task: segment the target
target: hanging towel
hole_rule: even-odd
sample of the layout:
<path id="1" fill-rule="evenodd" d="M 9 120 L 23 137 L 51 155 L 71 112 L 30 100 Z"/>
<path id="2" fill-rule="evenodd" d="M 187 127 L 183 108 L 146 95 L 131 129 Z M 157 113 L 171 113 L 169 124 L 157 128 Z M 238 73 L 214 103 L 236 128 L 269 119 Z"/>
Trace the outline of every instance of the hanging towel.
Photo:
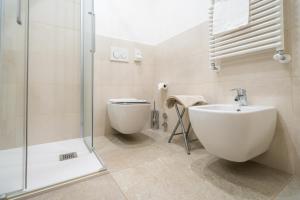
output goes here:
<path id="1" fill-rule="evenodd" d="M 215 0 L 214 4 L 213 23 L 213 35 L 215 35 L 223 33 L 223 34 L 246 26 L 249 24 L 250 6 L 250 0 Z"/>
<path id="2" fill-rule="evenodd" d="M 207 102 L 204 98 L 203 96 L 193 95 L 172 95 L 174 96 L 169 96 L 166 101 L 166 104 L 168 108 L 172 108 L 175 104 L 176 103 L 177 103 L 185 107 L 186 108 L 192 106 L 204 104 L 207 104 Z"/>

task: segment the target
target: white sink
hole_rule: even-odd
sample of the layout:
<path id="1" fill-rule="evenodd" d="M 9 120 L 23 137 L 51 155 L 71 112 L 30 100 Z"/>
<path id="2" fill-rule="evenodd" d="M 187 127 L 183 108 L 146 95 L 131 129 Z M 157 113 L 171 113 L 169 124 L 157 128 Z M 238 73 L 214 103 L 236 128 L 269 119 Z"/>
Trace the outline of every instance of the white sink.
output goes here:
<path id="1" fill-rule="evenodd" d="M 215 104 L 216 105 L 195 106 L 189 108 L 189 116 L 194 132 L 207 151 L 221 158 L 232 161 L 239 162 L 243 162 L 251 159 L 267 151 L 272 141 L 275 132 L 277 115 L 275 107 L 263 106 L 245 106 L 239 107 L 235 105 L 231 105 Z"/>

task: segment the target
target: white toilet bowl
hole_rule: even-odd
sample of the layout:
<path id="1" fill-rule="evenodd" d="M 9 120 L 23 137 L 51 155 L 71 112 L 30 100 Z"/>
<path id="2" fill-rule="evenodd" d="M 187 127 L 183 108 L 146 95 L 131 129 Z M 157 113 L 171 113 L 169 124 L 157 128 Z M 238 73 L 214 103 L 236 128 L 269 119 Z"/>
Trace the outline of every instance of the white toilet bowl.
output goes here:
<path id="1" fill-rule="evenodd" d="M 151 104 L 145 100 L 133 99 L 110 99 L 107 105 L 108 110 L 108 114 L 110 121 L 111 127 L 119 132 L 124 134 L 128 134 L 139 133 L 145 126 L 145 125 L 149 118 L 150 114 L 150 110 Z"/>

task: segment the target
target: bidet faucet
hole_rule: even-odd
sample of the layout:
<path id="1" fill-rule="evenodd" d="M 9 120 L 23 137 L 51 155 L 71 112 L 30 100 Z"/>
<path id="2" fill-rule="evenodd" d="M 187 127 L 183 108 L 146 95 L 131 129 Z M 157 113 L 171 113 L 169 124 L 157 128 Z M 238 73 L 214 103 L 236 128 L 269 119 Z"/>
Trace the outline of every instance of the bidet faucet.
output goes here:
<path id="1" fill-rule="evenodd" d="M 232 89 L 232 91 L 236 91 L 237 93 L 237 95 L 234 100 L 239 103 L 239 106 L 246 106 L 248 105 L 247 98 L 246 89 L 240 88 L 236 88 Z"/>

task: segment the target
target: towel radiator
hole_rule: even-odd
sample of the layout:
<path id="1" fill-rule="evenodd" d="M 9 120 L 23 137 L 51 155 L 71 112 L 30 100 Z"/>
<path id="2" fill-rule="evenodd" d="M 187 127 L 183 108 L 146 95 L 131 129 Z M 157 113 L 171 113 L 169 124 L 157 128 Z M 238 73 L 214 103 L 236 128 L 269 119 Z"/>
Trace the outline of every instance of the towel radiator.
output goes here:
<path id="1" fill-rule="evenodd" d="M 256 52 L 266 50 L 273 49 L 277 50 L 273 58 L 281 63 L 288 63 L 291 58 L 289 55 L 284 53 L 285 46 L 284 43 L 284 15 L 283 0 L 249 0 L 250 11 L 249 24 L 245 27 L 222 34 L 213 35 L 213 24 L 214 0 L 212 0 L 212 5 L 209 10 L 209 52 L 210 68 L 213 70 L 219 70 L 221 61 L 222 59 Z"/>

